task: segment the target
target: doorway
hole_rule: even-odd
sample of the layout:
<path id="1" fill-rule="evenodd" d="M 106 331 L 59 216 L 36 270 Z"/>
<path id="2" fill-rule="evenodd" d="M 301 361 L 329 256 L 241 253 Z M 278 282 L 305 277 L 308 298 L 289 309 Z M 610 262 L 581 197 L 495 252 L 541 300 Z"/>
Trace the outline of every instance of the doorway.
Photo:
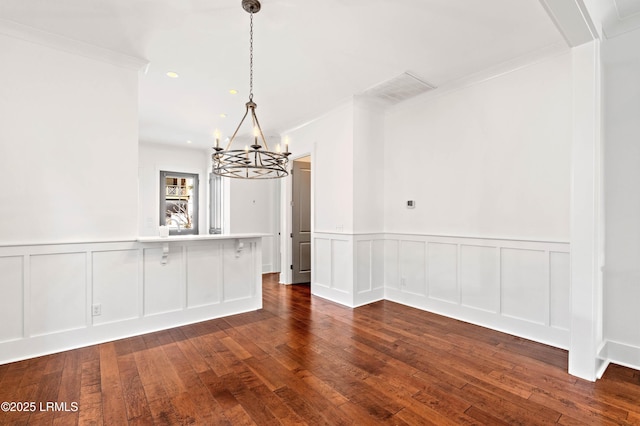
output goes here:
<path id="1" fill-rule="evenodd" d="M 292 176 L 292 232 L 291 236 L 292 246 L 292 284 L 311 283 L 311 171 L 311 156 L 306 156 L 293 161 Z"/>

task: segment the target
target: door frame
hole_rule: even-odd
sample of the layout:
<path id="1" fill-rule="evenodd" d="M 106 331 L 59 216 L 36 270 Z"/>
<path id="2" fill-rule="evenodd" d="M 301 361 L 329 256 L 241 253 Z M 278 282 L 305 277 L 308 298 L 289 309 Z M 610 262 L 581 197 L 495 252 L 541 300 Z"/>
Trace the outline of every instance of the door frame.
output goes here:
<path id="1" fill-rule="evenodd" d="M 280 276 L 279 280 L 280 284 L 292 284 L 292 273 L 291 269 L 292 261 L 292 239 L 290 236 L 292 232 L 292 211 L 291 207 L 292 199 L 292 179 L 291 174 L 281 181 L 281 191 L 280 195 L 281 205 L 280 214 L 281 226 L 280 245 L 281 255 Z M 312 165 L 311 182 L 311 260 L 312 264 L 311 273 L 311 282 L 314 283 L 314 274 L 313 261 L 314 257 L 313 236 L 315 227 L 314 212 L 315 200 L 314 202 L 315 173 L 313 173 L 313 162 L 314 160 L 312 152 L 306 152 L 290 157 L 288 169 L 289 173 L 291 172 L 293 165 L 293 161 L 309 156 Z"/>

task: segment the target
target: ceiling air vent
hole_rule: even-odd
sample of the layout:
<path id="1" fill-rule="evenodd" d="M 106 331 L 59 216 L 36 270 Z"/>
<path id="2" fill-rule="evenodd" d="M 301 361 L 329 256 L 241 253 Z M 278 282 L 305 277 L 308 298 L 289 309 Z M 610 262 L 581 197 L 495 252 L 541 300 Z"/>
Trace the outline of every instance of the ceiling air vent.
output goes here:
<path id="1" fill-rule="evenodd" d="M 389 104 L 395 104 L 411 98 L 436 88 L 436 87 L 407 72 L 383 82 L 363 92 L 364 96 L 380 100 Z"/>

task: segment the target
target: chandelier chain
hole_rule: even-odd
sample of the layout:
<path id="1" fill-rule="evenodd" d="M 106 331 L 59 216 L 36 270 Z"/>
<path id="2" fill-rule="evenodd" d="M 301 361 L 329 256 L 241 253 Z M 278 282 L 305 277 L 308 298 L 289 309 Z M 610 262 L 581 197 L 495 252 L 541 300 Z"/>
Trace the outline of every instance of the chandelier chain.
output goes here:
<path id="1" fill-rule="evenodd" d="M 253 13 L 250 13 L 250 85 L 249 100 L 252 101 L 253 99 Z"/>
<path id="2" fill-rule="evenodd" d="M 250 14 L 250 74 L 249 101 L 245 105 L 245 112 L 236 129 L 228 141 L 226 148 L 219 147 L 218 135 L 216 135 L 216 143 L 212 157 L 213 166 L 211 171 L 218 176 L 245 179 L 258 179 L 281 178 L 288 175 L 288 158 L 291 154 L 286 143 L 284 153 L 280 148 L 279 143 L 275 151 L 270 151 L 255 111 L 257 106 L 253 101 L 253 14 L 260 10 L 260 0 L 242 0 L 242 8 Z M 253 128 L 253 144 L 245 145 L 245 149 L 234 149 L 232 145 L 245 120 L 250 115 Z"/>

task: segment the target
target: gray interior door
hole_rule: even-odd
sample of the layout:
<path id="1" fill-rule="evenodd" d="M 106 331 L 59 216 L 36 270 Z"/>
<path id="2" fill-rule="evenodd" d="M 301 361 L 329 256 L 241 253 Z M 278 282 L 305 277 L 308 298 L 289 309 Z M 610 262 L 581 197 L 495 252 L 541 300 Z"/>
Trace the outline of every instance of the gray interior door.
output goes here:
<path id="1" fill-rule="evenodd" d="M 311 281 L 311 163 L 305 161 L 297 160 L 293 162 L 293 174 L 292 185 L 293 189 L 292 204 L 292 256 L 293 266 L 292 283 L 307 283 Z"/>

